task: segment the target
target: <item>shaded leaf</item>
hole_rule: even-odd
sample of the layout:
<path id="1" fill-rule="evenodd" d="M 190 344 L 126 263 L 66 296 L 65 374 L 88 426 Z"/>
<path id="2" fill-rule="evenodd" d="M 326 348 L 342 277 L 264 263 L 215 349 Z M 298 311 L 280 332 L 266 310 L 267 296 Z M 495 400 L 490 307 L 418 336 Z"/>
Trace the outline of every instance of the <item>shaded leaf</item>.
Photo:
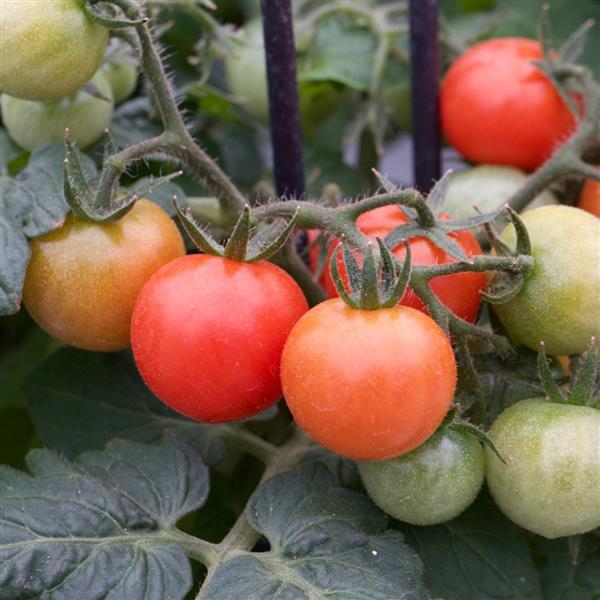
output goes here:
<path id="1" fill-rule="evenodd" d="M 6 467 L 0 467 L 2 518 L 0 522 L 0 560 L 4 566 L 0 573 L 0 598 L 34 597 L 42 599 L 65 598 L 151 600 L 158 598 L 182 599 L 192 585 L 190 565 L 181 547 L 172 543 L 166 530 L 180 516 L 203 505 L 208 491 L 208 472 L 194 447 L 167 436 L 160 445 L 154 447 L 123 441 L 112 441 L 104 452 L 88 453 L 72 464 L 49 450 L 33 450 L 27 457 L 28 474 Z"/>
<path id="2" fill-rule="evenodd" d="M 332 474 L 324 464 L 312 463 L 292 472 L 272 478 L 260 486 L 250 499 L 245 512 L 250 524 L 268 539 L 270 552 L 248 553 L 228 561 L 218 567 L 199 595 L 204 600 L 228 598 L 260 599 L 267 598 L 303 599 L 333 597 L 348 599 L 388 600 L 394 598 L 421 600 L 427 597 L 421 579 L 421 564 L 415 554 L 405 543 L 400 532 L 385 530 L 388 518 L 373 505 L 366 496 L 337 486 Z"/>

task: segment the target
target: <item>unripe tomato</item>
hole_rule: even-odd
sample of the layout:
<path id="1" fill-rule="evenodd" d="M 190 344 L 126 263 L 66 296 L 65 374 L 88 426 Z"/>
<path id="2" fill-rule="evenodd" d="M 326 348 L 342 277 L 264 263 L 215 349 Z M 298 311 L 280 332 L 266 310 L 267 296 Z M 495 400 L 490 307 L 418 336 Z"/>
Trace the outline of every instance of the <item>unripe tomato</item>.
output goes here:
<path id="1" fill-rule="evenodd" d="M 480 293 L 487 283 L 485 273 L 465 272 L 433 278 L 430 282 L 430 287 L 444 305 L 458 316 L 472 323 L 476 320 L 481 301 Z M 363 233 L 372 239 L 379 237 L 383 239 L 389 232 L 408 221 L 406 215 L 396 206 L 385 206 L 364 213 L 357 219 L 356 224 Z M 411 238 L 409 242 L 413 265 L 427 265 L 444 264 L 456 262 L 454 258 L 425 238 Z M 468 257 L 482 254 L 482 250 L 472 232 L 465 230 L 449 234 L 463 249 Z M 321 281 L 330 298 L 338 296 L 337 290 L 329 272 L 329 263 L 332 253 L 338 248 L 335 243 L 329 251 Z M 408 288 L 400 303 L 426 312 L 425 306 L 412 289 Z M 344 281 L 347 277 L 341 254 L 338 258 L 338 268 Z M 392 252 L 402 259 L 405 255 L 405 248 L 401 243 Z M 311 255 L 311 262 L 314 270 L 318 259 L 318 248 Z"/>
<path id="2" fill-rule="evenodd" d="M 108 39 L 108 29 L 93 22 L 85 15 L 81 0 L 46 0 L 42 1 L 0 0 L 0 92 L 23 99 L 40 101 L 57 100 L 74 93 L 90 79 L 101 63 Z"/>
<path id="3" fill-rule="evenodd" d="M 403 306 L 367 311 L 350 308 L 337 297 L 314 307 L 300 319 L 291 332 L 284 348 L 281 367 L 281 377 L 285 399 L 295 419 L 302 429 L 315 440 L 334 452 L 358 460 L 382 460 L 405 454 L 419 446 L 437 429 L 451 405 L 456 383 L 456 363 L 448 338 L 430 317 L 414 309 Z"/>
<path id="4" fill-rule="evenodd" d="M 405 455 L 385 461 L 362 462 L 358 464 L 360 476 L 371 499 L 383 510 L 394 518 L 416 525 L 431 525 L 447 521 L 459 515 L 474 501 L 484 481 L 485 469 L 484 453 L 480 443 L 473 435 L 446 428 L 435 433 L 422 445 Z"/>
<path id="5" fill-rule="evenodd" d="M 539 208 L 521 215 L 532 242 L 532 255 L 535 262 L 522 290 L 508 303 L 492 305 L 514 344 L 521 345 L 537 350 L 541 341 L 545 342 L 546 350 L 551 355 L 570 355 L 585 352 L 592 336 L 600 337 L 600 222 L 596 217 L 576 208 L 559 205 Z M 501 235 L 502 239 L 514 248 L 515 238 L 514 228 L 510 224 Z"/>
<path id="6" fill-rule="evenodd" d="M 585 406 L 551 403 L 542 399 L 531 399 L 522 401 L 508 408 L 495 421 L 489 434 L 497 448 L 508 464 L 504 464 L 486 447 L 487 481 L 491 493 L 501 510 L 515 523 L 546 538 L 580 534 L 600 526 L 600 410 Z"/>
<path id="7" fill-rule="evenodd" d="M 113 110 L 113 100 L 112 89 L 104 76 L 99 73 L 91 80 L 97 88 L 108 100 L 101 99 L 81 90 L 72 95 L 59 100 L 42 102 L 25 100 L 3 94 L 0 101 L 3 119 L 10 136 L 18 145 L 27 150 L 32 151 L 44 144 L 63 141 L 66 127 L 70 132 L 70 139 L 81 149 L 87 148 L 99 139 L 110 122 Z"/>
<path id="8" fill-rule="evenodd" d="M 266 409 L 281 397 L 280 364 L 284 343 L 294 324 L 309 307 L 299 285 L 284 271 L 269 262 L 245 263 L 207 255 L 188 255 L 166 265 L 151 278 L 140 294 L 133 313 L 131 337 L 134 356 L 138 369 L 149 388 L 168 406 L 193 419 L 205 422 L 225 422 L 248 418 Z"/>
<path id="9" fill-rule="evenodd" d="M 99 224 L 78 219 L 71 213 L 61 228 L 32 241 L 32 255 L 27 271 L 23 293 L 24 305 L 41 328 L 64 343 L 88 350 L 109 351 L 121 350 L 129 346 L 131 313 L 138 294 L 151 275 L 163 265 L 184 253 L 183 241 L 176 226 L 161 208 L 147 199 L 138 201 L 132 210 L 119 221 L 108 224 Z"/>
<path id="10" fill-rule="evenodd" d="M 121 63 L 109 61 L 100 70 L 100 72 L 110 85 L 113 95 L 115 104 L 117 104 L 129 98 L 135 89 L 137 84 L 138 76 L 136 64 L 128 63 Z"/>
<path id="11" fill-rule="evenodd" d="M 501 38 L 480 43 L 467 50 L 451 67 L 444 78 L 440 92 L 440 104 L 442 129 L 450 144 L 471 162 L 514 166 L 529 171 L 535 169 L 551 155 L 555 148 L 566 140 L 575 127 L 575 121 L 570 111 L 548 78 L 532 61 L 542 60 L 541 46 L 537 41 L 521 38 Z"/>
<path id="12" fill-rule="evenodd" d="M 600 218 L 600 182 L 589 178 L 584 185 L 579 197 L 578 203 L 578 207 Z"/>

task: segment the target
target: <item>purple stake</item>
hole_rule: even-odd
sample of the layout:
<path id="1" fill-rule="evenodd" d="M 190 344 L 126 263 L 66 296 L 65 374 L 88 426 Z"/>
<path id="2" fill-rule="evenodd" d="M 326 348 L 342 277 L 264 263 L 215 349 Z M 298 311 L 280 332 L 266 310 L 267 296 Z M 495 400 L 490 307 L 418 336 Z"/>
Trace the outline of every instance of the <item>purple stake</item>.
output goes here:
<path id="1" fill-rule="evenodd" d="M 434 181 L 440 178 L 440 137 L 438 103 L 439 91 L 438 7 L 438 0 L 410 0 L 410 41 L 411 63 L 412 113 L 414 176 L 415 187 L 425 194 L 430 190 Z"/>
<path id="2" fill-rule="evenodd" d="M 273 150 L 276 188 L 279 196 L 300 197 L 304 192 L 304 175 L 299 101 L 296 77 L 296 60 L 290 0 L 261 0 L 264 38 L 266 54 L 271 138 Z"/>

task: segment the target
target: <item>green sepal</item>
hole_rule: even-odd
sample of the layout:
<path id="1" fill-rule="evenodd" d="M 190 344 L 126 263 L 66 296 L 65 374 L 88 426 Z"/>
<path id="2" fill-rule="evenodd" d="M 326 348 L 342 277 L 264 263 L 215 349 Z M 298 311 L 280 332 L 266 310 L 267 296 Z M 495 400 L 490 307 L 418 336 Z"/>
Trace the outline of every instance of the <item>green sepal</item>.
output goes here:
<path id="1" fill-rule="evenodd" d="M 484 224 L 484 229 L 490 245 L 495 251 L 499 256 L 512 256 L 514 255 L 513 251 L 508 244 L 505 243 L 500 237 L 498 233 L 492 223 L 489 222 Z M 502 207 L 502 211 L 504 211 L 506 207 Z"/>
<path id="2" fill-rule="evenodd" d="M 532 250 L 530 238 L 526 226 L 517 212 L 507 205 L 505 209 L 515 229 L 516 235 L 516 255 L 531 255 L 531 250 Z"/>
<path id="3" fill-rule="evenodd" d="M 348 244 L 342 243 L 342 249 L 344 265 L 345 265 L 351 294 L 356 297 L 360 297 L 360 291 L 362 287 L 362 280 L 361 271 L 357 261 Z"/>
<path id="4" fill-rule="evenodd" d="M 118 153 L 121 149 L 114 139 L 108 128 L 104 130 L 103 139 L 103 164 L 113 155 Z"/>
<path id="5" fill-rule="evenodd" d="M 547 397 L 551 402 L 558 403 L 564 403 L 568 402 L 553 378 L 546 354 L 544 342 L 541 342 L 538 353 L 537 362 L 539 376 L 544 388 Z"/>
<path id="6" fill-rule="evenodd" d="M 399 191 L 400 187 L 395 184 L 385 176 L 376 169 L 372 168 L 373 173 L 379 182 L 382 188 L 388 193 L 393 193 Z M 402 211 L 411 219 L 418 219 L 418 212 L 413 208 L 405 206 L 402 206 Z"/>
<path id="7" fill-rule="evenodd" d="M 173 203 L 179 222 L 196 246 L 205 253 L 217 256 L 223 256 L 224 248 L 220 243 L 213 239 L 211 235 L 206 230 L 202 229 L 194 219 L 189 208 L 182 210 L 177 203 L 176 197 L 173 197 Z"/>
<path id="8" fill-rule="evenodd" d="M 405 224 L 400 225 L 392 230 L 385 236 L 384 241 L 386 245 L 390 250 L 394 250 L 399 244 L 407 240 L 417 237 L 423 237 L 423 229 L 417 222 L 410 222 Z"/>
<path id="9" fill-rule="evenodd" d="M 91 79 L 81 88 L 81 91 L 93 97 L 101 100 L 105 102 L 112 103 L 112 96 L 110 97 L 105 96 L 99 89 Z"/>
<path id="10" fill-rule="evenodd" d="M 363 310 L 371 310 L 381 308 L 381 301 L 379 295 L 379 272 L 377 262 L 373 250 L 373 243 L 369 241 L 367 250 L 363 258 L 361 288 L 360 293 L 359 308 Z"/>
<path id="11" fill-rule="evenodd" d="M 449 181 L 452 170 L 447 170 L 439 180 L 435 184 L 427 196 L 426 201 L 432 213 L 437 217 L 440 213 L 443 207 L 448 189 Z"/>
<path id="12" fill-rule="evenodd" d="M 223 257 L 237 261 L 245 261 L 248 249 L 248 244 L 250 237 L 250 208 L 247 203 L 242 210 L 234 228 L 224 248 Z"/>
<path id="13" fill-rule="evenodd" d="M 503 271 L 495 276 L 493 291 L 481 291 L 481 298 L 486 301 L 493 304 L 502 304 L 508 302 L 518 295 L 525 283 L 525 278 L 522 272 L 513 276 Z"/>
<path id="14" fill-rule="evenodd" d="M 142 18 L 133 20 L 116 16 L 115 6 L 109 6 L 113 15 L 109 15 L 94 8 L 87 3 L 84 3 L 84 8 L 86 15 L 95 22 L 109 29 L 121 29 L 141 25 L 149 20 L 145 18 Z M 104 4 L 104 5 L 108 10 L 108 5 Z"/>
<path id="15" fill-rule="evenodd" d="M 455 431 L 463 432 L 475 436 L 482 444 L 490 449 L 498 458 L 503 464 L 509 464 L 500 453 L 492 440 L 485 432 L 469 422 L 460 420 L 456 420 L 448 426 Z"/>
<path id="16" fill-rule="evenodd" d="M 390 308 L 396 305 L 404 295 L 408 286 L 412 270 L 412 257 L 410 247 L 407 242 L 403 242 L 406 252 L 402 268 L 398 276 L 397 267 L 397 263 L 391 254 L 389 250 L 381 240 L 377 238 L 380 250 L 380 254 L 382 259 L 382 281 L 384 284 L 384 292 L 386 279 L 390 281 L 388 285 L 391 289 L 389 295 L 383 297 L 382 308 Z M 386 273 L 389 268 L 391 273 Z"/>
<path id="17" fill-rule="evenodd" d="M 592 338 L 589 348 L 583 358 L 573 379 L 573 384 L 570 390 L 567 400 L 570 404 L 585 405 L 592 405 L 594 400 L 593 396 L 598 374 L 598 352 L 595 338 Z"/>
<path id="18" fill-rule="evenodd" d="M 560 47 L 558 50 L 558 57 L 561 62 L 567 64 L 576 62 L 584 50 L 588 33 L 595 23 L 593 19 L 588 19 L 574 31 Z"/>
<path id="19" fill-rule="evenodd" d="M 134 197 L 141 198 L 148 194 L 164 183 L 166 183 L 182 175 L 184 171 L 177 171 L 161 177 L 155 177 L 151 176 L 141 184 L 132 187 L 130 191 L 130 198 Z"/>
<path id="20" fill-rule="evenodd" d="M 466 218 L 460 219 L 444 220 L 438 221 L 437 226 L 444 231 L 448 233 L 470 229 L 492 222 L 504 211 L 504 207 L 501 207 L 493 211 Z"/>
<path id="21" fill-rule="evenodd" d="M 298 219 L 300 212 L 300 208 L 298 208 L 292 217 L 276 237 L 264 247 L 262 247 L 263 240 L 268 239 L 278 230 L 280 226 L 276 224 L 271 228 L 264 228 L 250 239 L 249 248 L 249 254 L 246 259 L 247 262 L 254 262 L 267 259 L 274 255 L 282 248 L 289 238 Z"/>
<path id="22" fill-rule="evenodd" d="M 445 233 L 436 227 L 432 228 L 423 229 L 423 237 L 425 237 L 438 247 L 451 256 L 462 262 L 472 264 L 472 263 L 458 243 L 456 242 Z"/>
<path id="23" fill-rule="evenodd" d="M 332 254 L 329 265 L 331 277 L 340 298 L 348 305 L 353 308 L 358 309 L 359 305 L 358 303 L 352 295 L 348 293 L 340 274 L 338 266 L 338 260 L 339 254 L 342 250 L 344 244 L 342 240 L 342 249 L 338 246 Z M 348 273 L 348 266 L 346 263 L 346 270 Z"/>

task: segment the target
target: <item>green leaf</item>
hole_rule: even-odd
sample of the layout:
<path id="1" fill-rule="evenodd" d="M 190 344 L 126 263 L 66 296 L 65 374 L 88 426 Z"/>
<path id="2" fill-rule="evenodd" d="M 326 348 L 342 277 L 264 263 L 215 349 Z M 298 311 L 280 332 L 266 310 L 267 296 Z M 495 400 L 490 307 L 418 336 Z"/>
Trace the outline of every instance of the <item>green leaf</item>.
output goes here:
<path id="1" fill-rule="evenodd" d="M 212 465 L 219 461 L 223 452 L 223 443 L 219 436 L 221 426 L 200 424 L 177 414 L 157 399 L 144 384 L 131 360 L 124 354 L 99 354 L 63 347 L 31 372 L 25 382 L 24 391 L 36 429 L 47 445 L 71 457 L 85 450 L 100 449 L 112 438 L 116 437 L 149 443 L 158 441 L 166 429 L 177 429 L 197 445 L 206 464 Z"/>
<path id="2" fill-rule="evenodd" d="M 11 165 L 14 160 L 26 153 L 26 152 L 17 146 L 12 140 L 5 129 L 0 127 L 0 176 L 11 175 Z"/>
<path id="3" fill-rule="evenodd" d="M 597 600 L 600 587 L 600 541 L 599 537 L 584 536 L 578 555 L 574 561 L 570 555 L 568 540 L 565 538 L 550 540 L 539 537 L 534 538 L 533 545 L 534 553 L 541 563 L 540 571 L 544 600 Z"/>
<path id="4" fill-rule="evenodd" d="M 195 448 L 168 435 L 158 447 L 123 441 L 112 441 L 104 451 L 85 454 L 74 464 L 49 450 L 34 450 L 27 455 L 28 474 L 6 467 L 0 467 L 0 484 L 3 519 L 0 523 L 0 587 L 3 598 L 121 598 L 145 600 L 160 598 L 183 599 L 192 584 L 191 569 L 183 549 L 172 542 L 167 530 L 183 515 L 198 508 L 205 502 L 208 492 L 208 472 Z"/>
<path id="5" fill-rule="evenodd" d="M 204 600 L 231 598 L 257 599 L 268 598 L 304 599 L 329 597 L 380 600 L 395 598 L 412 598 L 421 600 L 427 597 L 421 579 L 422 566 L 416 555 L 407 545 L 399 532 L 386 530 L 387 517 L 373 505 L 365 495 L 337 486 L 333 475 L 325 465 L 316 463 L 270 479 L 259 487 L 250 499 L 246 509 L 246 515 L 251 526 L 266 537 L 270 545 L 270 551 L 239 556 L 219 565 L 201 592 L 200 597 Z"/>
<path id="6" fill-rule="evenodd" d="M 425 565 L 425 578 L 428 590 L 434 597 L 446 600 L 463 600 L 467 598 L 475 600 L 543 599 L 538 576 L 522 530 L 503 517 L 487 494 L 483 494 L 478 501 L 459 517 L 441 525 L 426 527 L 402 526 L 408 538 L 420 555 Z"/>

